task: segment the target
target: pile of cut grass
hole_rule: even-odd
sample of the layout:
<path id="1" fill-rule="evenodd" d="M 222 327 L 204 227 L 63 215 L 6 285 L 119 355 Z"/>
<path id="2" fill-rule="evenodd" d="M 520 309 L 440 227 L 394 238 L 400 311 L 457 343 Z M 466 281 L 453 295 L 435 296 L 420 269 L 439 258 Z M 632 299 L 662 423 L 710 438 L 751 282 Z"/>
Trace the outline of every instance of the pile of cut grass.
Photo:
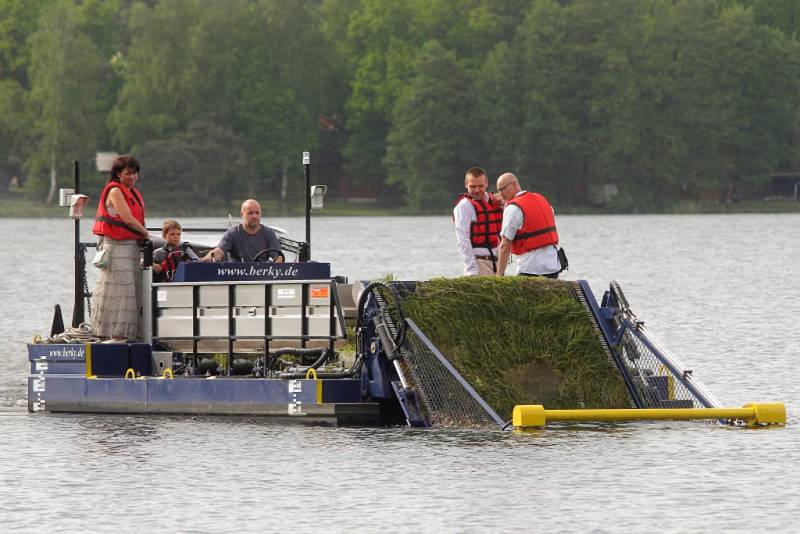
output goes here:
<path id="1" fill-rule="evenodd" d="M 404 303 L 406 312 L 485 400 L 504 418 L 509 418 L 516 404 L 542 404 L 547 408 L 617 408 L 630 406 L 624 381 L 602 347 L 586 310 L 573 296 L 574 283 L 541 278 L 507 277 L 464 277 L 453 279 L 435 279 L 419 283 L 415 294 L 408 296 Z"/>

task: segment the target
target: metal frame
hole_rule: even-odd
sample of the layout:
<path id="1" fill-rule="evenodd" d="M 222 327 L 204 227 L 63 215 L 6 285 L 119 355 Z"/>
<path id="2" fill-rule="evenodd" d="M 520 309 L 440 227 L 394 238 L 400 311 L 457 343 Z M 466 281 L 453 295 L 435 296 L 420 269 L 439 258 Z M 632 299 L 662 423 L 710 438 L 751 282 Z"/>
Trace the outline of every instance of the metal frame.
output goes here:
<path id="1" fill-rule="evenodd" d="M 299 341 L 304 349 L 308 341 L 317 340 L 329 340 L 329 349 L 333 350 L 336 339 L 346 339 L 347 335 L 335 278 L 315 280 L 276 280 L 248 281 L 155 283 L 151 286 L 153 344 L 163 341 L 191 339 L 193 364 L 196 369 L 198 354 L 198 342 L 206 340 L 228 340 L 226 375 L 231 376 L 234 351 L 234 342 L 238 340 L 258 340 L 264 342 L 264 357 L 268 355 L 271 342 L 277 339 Z M 192 338 L 182 336 L 158 336 L 158 315 L 157 292 L 160 287 L 192 286 Z M 272 298 L 271 285 L 293 283 L 301 286 L 301 332 L 300 336 L 272 335 L 272 322 L 269 314 Z M 239 285 L 263 285 L 265 289 L 265 336 L 241 336 L 236 334 L 235 318 L 233 312 L 235 305 L 235 288 Z M 201 287 L 228 285 L 228 336 L 207 336 L 199 334 L 199 292 Z M 311 284 L 321 284 L 327 282 L 330 289 L 329 308 L 331 312 L 328 335 L 310 335 L 307 308 L 310 304 L 309 288 Z M 336 335 L 337 319 L 342 335 Z"/>
<path id="2" fill-rule="evenodd" d="M 423 343 L 436 357 L 439 361 L 459 383 L 501 428 L 505 426 L 506 422 L 496 413 L 474 389 L 469 383 L 455 368 L 410 318 L 405 318 L 406 323 L 419 338 Z"/>
<path id="3" fill-rule="evenodd" d="M 636 408 L 643 408 L 644 404 L 630 376 L 624 363 L 613 347 L 615 343 L 615 333 L 611 331 L 597 302 L 587 281 L 585 280 L 578 280 L 577 282 L 592 313 L 610 351 L 614 361 L 624 381 L 632 402 Z"/>

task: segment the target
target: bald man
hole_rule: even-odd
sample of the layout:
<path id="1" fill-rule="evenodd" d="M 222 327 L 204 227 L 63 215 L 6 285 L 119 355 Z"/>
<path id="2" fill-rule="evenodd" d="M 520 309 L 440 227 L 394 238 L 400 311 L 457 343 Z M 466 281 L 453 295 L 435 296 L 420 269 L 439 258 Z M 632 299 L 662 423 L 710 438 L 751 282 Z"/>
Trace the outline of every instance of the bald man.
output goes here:
<path id="1" fill-rule="evenodd" d="M 550 278 L 558 278 L 561 267 L 558 257 L 557 245 L 559 240 L 554 219 L 554 210 L 545 197 L 540 194 L 522 190 L 517 177 L 511 173 L 504 173 L 497 180 L 497 191 L 507 203 L 503 213 L 497 275 L 503 277 L 511 252 L 517 257 L 519 274 L 526 276 L 542 276 Z"/>
<path id="2" fill-rule="evenodd" d="M 220 261 L 227 253 L 234 261 L 253 261 L 263 250 L 274 249 L 268 253 L 263 253 L 259 259 L 265 261 L 270 258 L 275 262 L 282 262 L 284 258 L 278 237 L 273 230 L 261 224 L 261 206 L 255 199 L 247 199 L 242 203 L 241 210 L 242 223 L 226 231 L 218 245 L 202 258 L 203 261 Z"/>

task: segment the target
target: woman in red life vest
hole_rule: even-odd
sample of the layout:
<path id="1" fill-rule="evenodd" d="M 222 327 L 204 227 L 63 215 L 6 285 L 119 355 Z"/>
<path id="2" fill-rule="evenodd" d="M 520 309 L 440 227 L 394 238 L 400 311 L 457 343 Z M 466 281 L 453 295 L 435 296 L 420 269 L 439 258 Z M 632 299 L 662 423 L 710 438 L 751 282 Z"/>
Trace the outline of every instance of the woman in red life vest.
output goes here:
<path id="1" fill-rule="evenodd" d="M 141 195 L 134 185 L 138 179 L 140 164 L 133 156 L 124 155 L 118 157 L 113 163 L 108 181 L 101 192 L 93 232 L 102 237 L 98 250 L 108 250 L 110 257 L 107 268 L 102 270 L 93 294 L 93 332 L 99 337 L 121 342 L 138 337 L 138 329 L 140 302 L 140 240 L 150 237 L 144 225 L 144 204 Z"/>

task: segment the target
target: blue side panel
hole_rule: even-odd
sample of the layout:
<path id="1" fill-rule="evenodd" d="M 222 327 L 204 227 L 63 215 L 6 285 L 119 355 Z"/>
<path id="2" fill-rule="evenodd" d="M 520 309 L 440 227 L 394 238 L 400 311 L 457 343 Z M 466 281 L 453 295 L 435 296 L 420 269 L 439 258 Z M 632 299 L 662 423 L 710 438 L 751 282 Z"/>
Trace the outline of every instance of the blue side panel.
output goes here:
<path id="1" fill-rule="evenodd" d="M 290 397 L 288 389 L 289 382 L 281 380 L 180 378 L 172 380 L 148 380 L 150 410 L 158 412 L 206 413 L 257 413 L 268 405 L 274 406 L 273 411 L 286 414 Z M 316 389 L 309 386 L 297 392 L 301 402 L 316 402 Z"/>
<path id="2" fill-rule="evenodd" d="M 61 374 L 66 374 L 85 375 L 85 362 L 83 361 L 76 362 L 72 361 L 58 361 L 54 362 L 40 361 L 31 361 L 31 374 L 42 374 L 46 375 Z"/>
<path id="3" fill-rule="evenodd" d="M 314 416 L 335 417 L 335 402 L 318 403 L 318 380 L 292 380 L 233 378 L 210 379 L 194 378 L 158 379 L 88 378 L 72 375 L 29 376 L 28 383 L 29 410 L 35 411 L 112 413 L 162 413 L 189 414 Z M 329 387 L 329 397 L 341 403 L 359 403 L 360 382 L 356 380 L 337 380 L 331 382 L 343 382 Z"/>
<path id="4" fill-rule="evenodd" d="M 29 361 L 42 360 L 51 361 L 63 361 L 84 362 L 86 353 L 84 344 L 28 344 L 28 357 Z"/>
<path id="5" fill-rule="evenodd" d="M 86 407 L 102 404 L 104 411 L 113 412 L 142 412 L 147 410 L 147 380 L 105 379 L 99 378 L 97 379 L 84 379 L 86 390 L 86 398 L 85 403 Z M 48 379 L 49 383 L 57 380 Z"/>
<path id="6" fill-rule="evenodd" d="M 83 411 L 86 401 L 86 379 L 82 377 L 66 376 L 57 376 L 47 377 L 41 375 L 28 377 L 28 406 L 30 411 L 41 411 L 55 409 L 66 411 Z M 45 404 L 37 409 L 34 409 L 34 403 Z"/>
<path id="7" fill-rule="evenodd" d="M 322 403 L 354 403 L 359 402 L 361 394 L 361 381 L 357 379 L 337 379 L 333 380 L 323 380 L 322 391 Z"/>

